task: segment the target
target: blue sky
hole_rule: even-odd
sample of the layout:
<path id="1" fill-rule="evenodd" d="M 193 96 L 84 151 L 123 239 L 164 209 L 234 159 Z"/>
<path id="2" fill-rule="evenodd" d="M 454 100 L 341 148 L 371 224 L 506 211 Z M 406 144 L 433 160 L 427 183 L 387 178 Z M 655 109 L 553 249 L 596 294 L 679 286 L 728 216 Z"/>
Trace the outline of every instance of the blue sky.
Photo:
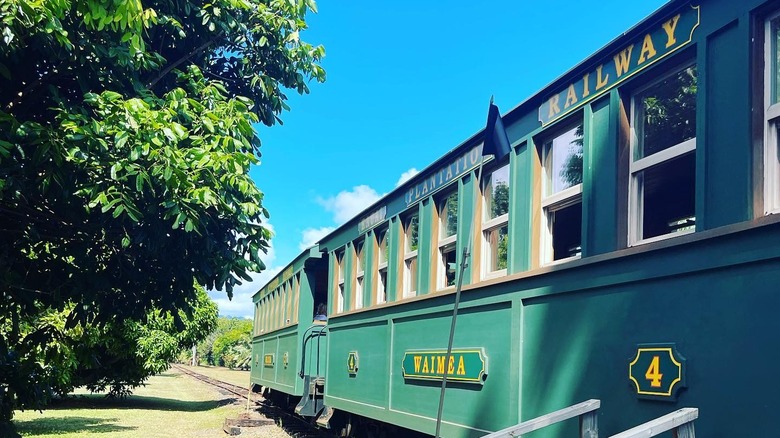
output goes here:
<path id="1" fill-rule="evenodd" d="M 319 14 L 308 14 L 309 29 L 301 33 L 302 40 L 325 46 L 326 83 L 310 83 L 311 94 L 301 96 L 291 89 L 287 93 L 291 111 L 281 114 L 284 124 L 272 127 L 256 126 L 262 142 L 261 165 L 253 168 L 251 176 L 265 194 L 264 206 L 271 212 L 269 223 L 275 235 L 265 260 L 269 270 L 254 276 L 255 281 L 236 288 L 230 303 L 223 292 L 211 292 L 223 315 L 252 317 L 251 296 L 308 245 L 393 189 L 401 179 L 422 169 L 484 127 L 490 95 L 504 114 L 667 2 L 661 0 L 588 2 L 571 0 L 500 0 L 481 3 L 461 0 L 444 2 L 398 0 L 390 2 L 335 0 L 319 0 Z"/>

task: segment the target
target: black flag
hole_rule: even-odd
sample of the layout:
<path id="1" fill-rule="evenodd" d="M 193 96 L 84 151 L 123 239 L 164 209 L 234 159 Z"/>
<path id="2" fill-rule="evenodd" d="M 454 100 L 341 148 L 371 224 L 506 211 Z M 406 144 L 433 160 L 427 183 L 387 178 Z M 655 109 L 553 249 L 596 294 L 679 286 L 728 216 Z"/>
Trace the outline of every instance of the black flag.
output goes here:
<path id="1" fill-rule="evenodd" d="M 498 107 L 493 103 L 493 99 L 491 98 L 484 138 L 484 143 L 482 151 L 482 156 L 493 155 L 496 161 L 500 161 L 509 153 L 511 148 Z"/>

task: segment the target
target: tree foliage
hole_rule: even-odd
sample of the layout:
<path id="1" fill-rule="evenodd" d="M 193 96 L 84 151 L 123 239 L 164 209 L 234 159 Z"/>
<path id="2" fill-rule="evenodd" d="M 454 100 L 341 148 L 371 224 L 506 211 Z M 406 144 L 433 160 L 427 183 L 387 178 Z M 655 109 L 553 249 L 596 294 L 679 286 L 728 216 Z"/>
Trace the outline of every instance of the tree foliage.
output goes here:
<path id="1" fill-rule="evenodd" d="M 251 358 L 251 344 L 252 321 L 247 319 L 220 317 L 215 330 L 196 346 L 201 362 L 209 365 L 224 366 L 231 368 L 246 366 Z"/>
<path id="2" fill-rule="evenodd" d="M 284 88 L 306 94 L 309 80 L 325 80 L 319 63 L 325 51 L 300 40 L 300 32 L 306 29 L 305 13 L 316 8 L 312 0 L 217 0 L 207 3 L 185 0 L 0 0 L 0 234 L 0 376 L 2 421 L 9 420 L 12 407 L 38 407 L 56 378 L 36 370 L 63 344 L 48 345 L 52 339 L 65 339 L 78 329 L 95 330 L 105 339 L 126 339 L 127 320 L 153 326 L 170 315 L 176 328 L 185 325 L 178 310 L 191 308 L 196 296 L 192 282 L 232 294 L 232 287 L 264 267 L 261 258 L 269 239 L 261 192 L 247 175 L 251 165 L 258 163 L 260 142 L 251 123 L 275 124 L 286 107 Z M 93 381 L 122 382 L 105 364 L 95 369 Z M 96 350 L 107 349 L 106 345 L 89 345 Z"/>

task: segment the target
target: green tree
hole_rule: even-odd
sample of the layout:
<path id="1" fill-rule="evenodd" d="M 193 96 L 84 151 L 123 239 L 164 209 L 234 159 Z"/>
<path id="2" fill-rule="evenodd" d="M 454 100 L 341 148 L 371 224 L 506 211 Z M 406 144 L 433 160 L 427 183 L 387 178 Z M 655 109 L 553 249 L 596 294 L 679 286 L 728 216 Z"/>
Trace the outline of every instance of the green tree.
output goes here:
<path id="1" fill-rule="evenodd" d="M 0 424 L 7 424 L 15 408 L 41 407 L 57 377 L 39 369 L 60 348 L 49 344 L 79 327 L 106 337 L 120 337 L 127 327 L 117 321 L 150 322 L 152 310 L 181 329 L 185 324 L 179 311 L 191 309 L 196 297 L 192 282 L 232 294 L 232 287 L 264 267 L 261 258 L 270 236 L 263 223 L 267 216 L 260 191 L 247 174 L 251 165 L 257 164 L 260 144 L 251 123 L 274 124 L 286 106 L 285 88 L 307 93 L 309 80 L 324 81 L 324 72 L 318 64 L 325 51 L 300 40 L 300 32 L 306 29 L 305 13 L 316 8 L 312 0 L 217 0 L 207 3 L 185 0 L 38 0 L 0 0 L 0 276 L 0 388 Z M 109 382 L 136 381 L 137 374 L 124 380 L 101 367 Z M 62 327 L 49 320 L 53 315 L 63 316 Z"/>
<path id="2" fill-rule="evenodd" d="M 210 365 L 225 366 L 232 368 L 240 366 L 251 354 L 251 345 L 252 321 L 247 319 L 224 317 L 220 317 L 213 332 L 202 341 L 198 345 L 197 349 L 201 359 Z"/>

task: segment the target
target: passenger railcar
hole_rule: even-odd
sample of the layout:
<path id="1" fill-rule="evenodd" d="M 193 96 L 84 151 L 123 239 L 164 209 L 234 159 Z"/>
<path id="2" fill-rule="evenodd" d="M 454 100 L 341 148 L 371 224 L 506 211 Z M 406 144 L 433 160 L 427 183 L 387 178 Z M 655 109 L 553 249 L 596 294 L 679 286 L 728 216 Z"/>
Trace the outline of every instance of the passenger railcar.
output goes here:
<path id="1" fill-rule="evenodd" d="M 256 295 L 253 383 L 300 398 L 299 410 L 328 426 L 340 414 L 346 424 L 391 424 L 433 435 L 443 372 L 449 375 L 442 422 L 442 436 L 480 436 L 588 399 L 602 400 L 598 416 L 600 433 L 607 437 L 686 405 L 701 410 L 695 426 L 701 437 L 775 436 L 774 414 L 780 408 L 774 376 L 780 362 L 778 306 L 780 302 L 780 174 L 778 129 L 780 118 L 780 2 L 755 0 L 705 0 L 669 3 L 502 117 L 512 151 L 505 157 L 483 155 L 484 132 L 478 132 L 293 261 L 287 269 Z M 466 247 L 469 252 L 451 362 L 445 359 L 459 266 Z M 572 436 L 577 425 L 568 421 L 532 436 Z M 328 325 L 312 327 L 315 304 L 328 303 Z"/>

